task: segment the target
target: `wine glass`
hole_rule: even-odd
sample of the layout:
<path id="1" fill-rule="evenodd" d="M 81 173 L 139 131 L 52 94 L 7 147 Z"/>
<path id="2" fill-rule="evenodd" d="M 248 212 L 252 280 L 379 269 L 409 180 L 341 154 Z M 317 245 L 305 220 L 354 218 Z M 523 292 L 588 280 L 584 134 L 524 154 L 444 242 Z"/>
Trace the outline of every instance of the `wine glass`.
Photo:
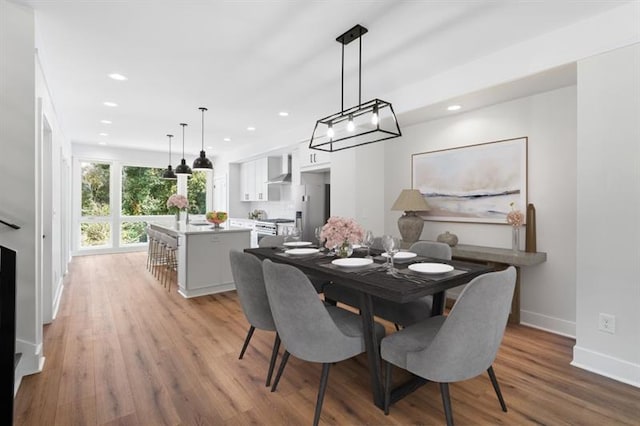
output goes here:
<path id="1" fill-rule="evenodd" d="M 371 258 L 370 251 L 370 249 L 373 244 L 374 239 L 374 235 L 372 231 L 371 230 L 367 230 L 364 235 L 362 241 L 362 245 L 366 247 L 367 249 L 367 253 L 366 258 Z"/>
<path id="2" fill-rule="evenodd" d="M 300 229 L 294 226 L 290 229 L 289 238 L 290 236 L 290 241 L 296 242 L 300 240 L 301 234 Z"/>
<path id="3" fill-rule="evenodd" d="M 314 233 L 316 238 L 318 242 L 318 248 L 322 250 L 322 242 L 323 240 L 321 236 L 322 231 L 323 227 L 321 226 L 319 226 L 315 228 Z"/>
<path id="4" fill-rule="evenodd" d="M 396 272 L 394 265 L 394 255 L 398 252 L 400 247 L 400 243 L 399 239 L 394 237 L 390 235 L 385 235 L 382 239 L 383 248 L 384 248 L 387 254 L 388 269 L 388 273 L 392 274 Z"/>

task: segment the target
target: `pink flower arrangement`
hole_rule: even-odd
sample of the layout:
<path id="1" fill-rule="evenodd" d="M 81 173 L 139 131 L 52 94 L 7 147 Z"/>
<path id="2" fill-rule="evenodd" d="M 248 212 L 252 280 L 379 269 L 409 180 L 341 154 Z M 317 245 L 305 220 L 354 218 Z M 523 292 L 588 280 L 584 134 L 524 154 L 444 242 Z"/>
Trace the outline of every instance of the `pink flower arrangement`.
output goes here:
<path id="1" fill-rule="evenodd" d="M 521 227 L 524 221 L 524 217 L 523 213 L 519 210 L 514 208 L 514 202 L 510 203 L 511 209 L 511 211 L 507 214 L 506 221 L 515 228 L 516 227 Z"/>
<path id="2" fill-rule="evenodd" d="M 186 210 L 189 204 L 186 196 L 179 194 L 174 194 L 169 197 L 166 203 L 167 207 L 170 211 L 174 211 Z"/>
<path id="3" fill-rule="evenodd" d="M 330 248 L 336 247 L 346 242 L 354 244 L 362 240 L 364 235 L 364 230 L 354 219 L 335 216 L 331 216 L 323 227 L 320 236 L 321 239 L 326 239 L 325 247 Z"/>

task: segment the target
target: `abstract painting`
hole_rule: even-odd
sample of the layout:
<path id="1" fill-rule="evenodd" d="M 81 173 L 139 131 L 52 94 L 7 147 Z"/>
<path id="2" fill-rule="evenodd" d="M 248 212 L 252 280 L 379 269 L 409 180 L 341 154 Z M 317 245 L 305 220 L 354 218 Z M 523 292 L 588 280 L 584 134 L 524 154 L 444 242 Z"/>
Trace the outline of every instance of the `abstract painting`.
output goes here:
<path id="1" fill-rule="evenodd" d="M 527 206 L 527 137 L 516 138 L 450 149 L 412 154 L 412 188 L 418 189 L 425 198 L 431 209 L 422 216 L 426 220 L 461 222 L 506 223 L 506 215 L 511 209 L 511 202 L 514 208 L 524 212 Z"/>

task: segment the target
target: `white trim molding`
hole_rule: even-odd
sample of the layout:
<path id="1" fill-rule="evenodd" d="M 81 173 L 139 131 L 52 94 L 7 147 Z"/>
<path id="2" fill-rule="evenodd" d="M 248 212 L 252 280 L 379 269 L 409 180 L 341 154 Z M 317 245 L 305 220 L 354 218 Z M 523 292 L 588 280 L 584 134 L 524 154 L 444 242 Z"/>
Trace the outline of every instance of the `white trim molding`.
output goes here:
<path id="1" fill-rule="evenodd" d="M 576 337 L 576 325 L 575 321 L 571 321 L 549 316 L 535 312 L 523 310 L 521 310 L 521 324 L 555 334 L 575 339 Z"/>
<path id="2" fill-rule="evenodd" d="M 574 357 L 571 365 L 636 387 L 640 388 L 640 365 L 587 349 L 576 345 L 574 348 Z"/>
<path id="3" fill-rule="evenodd" d="M 22 353 L 22 356 L 15 370 L 14 395 L 16 394 L 21 382 L 22 377 L 40 372 L 44 369 L 45 358 L 42 353 L 42 343 L 36 344 L 19 339 L 16 339 L 16 353 Z"/>

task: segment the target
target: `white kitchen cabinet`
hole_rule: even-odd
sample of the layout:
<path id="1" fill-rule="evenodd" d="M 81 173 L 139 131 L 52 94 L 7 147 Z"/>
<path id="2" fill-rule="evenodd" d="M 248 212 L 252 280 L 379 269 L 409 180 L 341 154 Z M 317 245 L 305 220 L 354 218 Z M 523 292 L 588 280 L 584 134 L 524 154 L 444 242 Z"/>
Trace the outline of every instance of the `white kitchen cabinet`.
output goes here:
<path id="1" fill-rule="evenodd" d="M 278 201 L 280 198 L 280 188 L 276 185 L 268 185 L 269 180 L 277 176 L 282 172 L 281 159 L 277 157 L 265 157 L 250 161 L 241 164 L 241 201 Z"/>
<path id="2" fill-rule="evenodd" d="M 331 154 L 328 152 L 310 149 L 307 142 L 304 142 L 300 144 L 298 152 L 300 170 L 304 171 L 328 168 L 330 166 L 331 158 Z"/>
<path id="3" fill-rule="evenodd" d="M 241 196 L 241 201 L 254 201 L 256 197 L 255 190 L 255 165 L 253 161 L 248 162 L 240 164 Z"/>
<path id="4" fill-rule="evenodd" d="M 229 255 L 229 250 L 236 250 L 241 251 L 250 246 L 250 229 L 233 228 L 224 224 L 218 229 L 212 229 L 211 224 L 195 225 L 182 223 L 169 225 L 157 223 L 151 223 L 152 228 L 178 238 L 178 291 L 183 297 L 188 298 L 234 290 L 235 286 L 231 270 Z"/>

